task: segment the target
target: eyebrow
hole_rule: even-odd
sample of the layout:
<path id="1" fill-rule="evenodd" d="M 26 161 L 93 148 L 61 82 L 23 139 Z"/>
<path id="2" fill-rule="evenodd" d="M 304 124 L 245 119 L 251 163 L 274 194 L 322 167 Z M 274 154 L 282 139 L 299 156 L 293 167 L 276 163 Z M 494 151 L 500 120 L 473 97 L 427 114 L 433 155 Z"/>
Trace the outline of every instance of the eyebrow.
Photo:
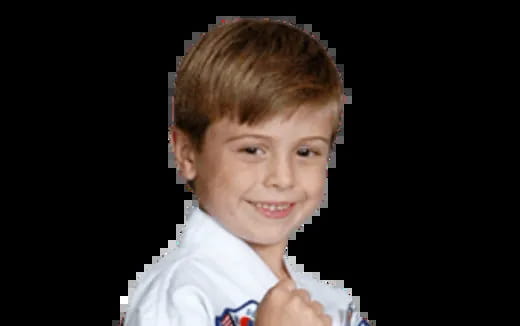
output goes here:
<path id="1" fill-rule="evenodd" d="M 245 134 L 241 135 L 233 136 L 224 141 L 227 143 L 243 138 L 257 138 L 266 139 L 270 141 L 272 141 L 272 137 L 266 136 L 267 135 L 253 134 Z M 309 137 L 304 137 L 299 140 L 299 141 L 308 140 L 320 140 L 328 144 L 329 140 L 327 138 L 320 136 L 307 136 Z"/>

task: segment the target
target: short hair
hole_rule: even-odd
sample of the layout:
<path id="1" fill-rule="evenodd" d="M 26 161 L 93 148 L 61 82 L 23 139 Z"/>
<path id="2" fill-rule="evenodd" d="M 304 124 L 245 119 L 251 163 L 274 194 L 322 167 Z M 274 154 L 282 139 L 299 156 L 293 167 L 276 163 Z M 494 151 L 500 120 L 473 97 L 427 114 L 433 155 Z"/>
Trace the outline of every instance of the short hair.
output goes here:
<path id="1" fill-rule="evenodd" d="M 174 111 L 174 126 L 184 132 L 198 153 L 202 151 L 207 127 L 223 118 L 228 118 L 241 124 L 254 125 L 267 121 L 281 114 L 288 120 L 303 104 L 307 110 L 314 110 L 331 103 L 337 103 L 337 111 L 332 122 L 331 149 L 339 127 L 343 103 L 343 87 L 338 71 L 332 60 L 322 45 L 307 33 L 286 23 L 274 21 L 254 19 L 240 19 L 220 26 L 202 36 L 201 40 L 193 46 L 183 59 L 178 69 L 175 84 Z"/>

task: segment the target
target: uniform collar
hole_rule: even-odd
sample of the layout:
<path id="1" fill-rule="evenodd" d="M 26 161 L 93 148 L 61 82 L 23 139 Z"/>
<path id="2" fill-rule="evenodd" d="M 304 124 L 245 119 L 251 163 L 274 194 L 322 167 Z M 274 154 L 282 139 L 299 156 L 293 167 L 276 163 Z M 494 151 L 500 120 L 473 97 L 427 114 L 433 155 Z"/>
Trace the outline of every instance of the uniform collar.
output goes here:
<path id="1" fill-rule="evenodd" d="M 229 231 L 214 217 L 210 215 L 200 208 L 195 207 L 187 223 L 186 231 L 183 237 L 181 247 L 191 250 L 195 250 L 200 254 L 215 261 L 220 265 L 227 266 L 235 276 L 244 281 L 250 276 L 265 287 L 269 288 L 276 284 L 279 280 L 276 276 L 260 257 L 246 242 Z M 285 256 L 283 261 L 291 277 L 296 281 L 295 275 L 287 261 Z"/>

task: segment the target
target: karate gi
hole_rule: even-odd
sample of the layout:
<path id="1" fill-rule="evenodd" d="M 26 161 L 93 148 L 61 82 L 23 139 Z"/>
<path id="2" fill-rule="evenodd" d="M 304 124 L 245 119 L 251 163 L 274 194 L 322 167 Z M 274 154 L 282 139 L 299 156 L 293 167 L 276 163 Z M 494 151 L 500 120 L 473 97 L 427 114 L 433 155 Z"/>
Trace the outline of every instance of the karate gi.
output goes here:
<path id="1" fill-rule="evenodd" d="M 279 282 L 278 278 L 248 244 L 228 231 L 214 218 L 201 209 L 196 207 L 189 218 L 180 247 L 151 267 L 139 282 L 130 300 L 124 326 L 253 326 L 256 309 L 268 290 Z M 292 269 L 285 255 L 284 262 L 297 287 L 308 290 L 312 300 L 316 300 L 324 306 L 324 312 L 332 317 L 334 326 L 356 326 L 369 325 L 360 316 L 353 306 L 351 298 L 344 290 L 323 284 L 309 276 Z"/>

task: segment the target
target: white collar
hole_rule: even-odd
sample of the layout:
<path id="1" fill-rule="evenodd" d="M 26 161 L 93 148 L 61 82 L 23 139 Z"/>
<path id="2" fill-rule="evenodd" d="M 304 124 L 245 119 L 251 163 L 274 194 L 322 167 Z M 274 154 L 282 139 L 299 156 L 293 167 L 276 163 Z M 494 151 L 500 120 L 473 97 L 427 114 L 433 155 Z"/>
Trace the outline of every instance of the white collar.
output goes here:
<path id="1" fill-rule="evenodd" d="M 278 282 L 278 278 L 259 256 L 246 242 L 229 231 L 214 217 L 210 215 L 200 208 L 195 207 L 187 222 L 186 230 L 181 243 L 181 248 L 197 250 L 199 248 L 205 248 L 201 251 L 207 257 L 218 259 L 220 263 L 225 264 L 243 272 L 249 273 L 258 280 L 265 280 L 265 286 L 271 287 Z M 294 281 L 298 283 L 296 275 L 289 264 L 285 256 L 283 261 L 289 273 Z"/>

